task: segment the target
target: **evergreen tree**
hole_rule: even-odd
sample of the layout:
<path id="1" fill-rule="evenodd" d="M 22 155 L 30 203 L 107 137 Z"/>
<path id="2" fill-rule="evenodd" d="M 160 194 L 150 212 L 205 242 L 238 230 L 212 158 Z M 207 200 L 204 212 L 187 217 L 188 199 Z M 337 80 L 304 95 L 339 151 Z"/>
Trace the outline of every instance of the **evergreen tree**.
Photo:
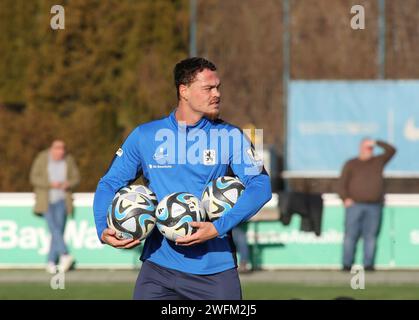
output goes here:
<path id="1" fill-rule="evenodd" d="M 59 137 L 65 140 L 80 166 L 82 177 L 82 183 L 79 190 L 93 191 L 98 179 L 105 171 L 118 147 L 130 131 L 139 124 L 160 117 L 171 109 L 176 102 L 171 70 L 175 62 L 187 55 L 188 12 L 185 1 L 147 0 L 136 1 L 130 0 L 121 1 L 117 0 L 75 0 L 61 2 L 65 9 L 65 30 L 52 30 L 50 26 L 50 8 L 57 2 L 53 0 L 39 0 L 27 8 L 22 1 L 1 0 L 2 16 L 10 19 L 3 21 L 1 27 L 5 31 L 0 43 L 7 48 L 8 65 L 1 65 L 7 75 L 17 74 L 15 84 L 0 74 L 0 104 L 8 99 L 28 106 L 22 114 L 16 114 L 0 107 L 0 119 L 2 124 L 8 122 L 0 128 L 0 136 L 5 142 L 0 151 L 7 150 L 8 154 L 0 158 L 0 164 L 7 167 L 13 164 L 13 169 L 0 171 L 0 189 L 7 191 L 29 191 L 28 178 L 30 165 L 37 152 L 49 146 L 53 138 Z M 17 41 L 15 34 L 22 24 L 27 29 L 20 32 L 23 43 L 22 47 L 15 49 Z M 5 7 L 26 20 L 15 19 L 4 13 Z M 13 47 L 7 47 L 9 40 L 13 42 Z M 8 90 L 8 86 L 14 88 L 15 92 Z"/>

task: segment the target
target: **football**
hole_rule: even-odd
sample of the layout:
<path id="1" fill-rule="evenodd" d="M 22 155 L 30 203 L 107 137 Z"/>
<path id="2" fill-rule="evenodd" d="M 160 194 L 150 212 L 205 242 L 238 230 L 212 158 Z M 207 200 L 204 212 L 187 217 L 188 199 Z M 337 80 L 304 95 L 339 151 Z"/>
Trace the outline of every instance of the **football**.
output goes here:
<path id="1" fill-rule="evenodd" d="M 156 207 L 158 203 L 156 195 L 148 188 L 142 185 L 130 185 L 120 189 L 115 196 L 120 195 L 127 193 L 132 192 L 140 193 L 145 195 L 153 202 Z"/>
<path id="2" fill-rule="evenodd" d="M 158 205 L 156 211 L 156 224 L 159 231 L 169 240 L 174 241 L 179 237 L 187 236 L 193 234 L 195 230 L 190 226 L 190 222 L 196 221 L 197 222 L 205 221 L 205 213 L 202 207 L 200 200 L 192 194 L 184 192 L 177 192 L 169 195 L 162 199 Z"/>
<path id="3" fill-rule="evenodd" d="M 149 235 L 155 226 L 156 221 L 155 212 L 156 206 L 152 200 L 142 193 L 134 192 L 126 192 L 122 194 L 117 193 L 108 209 L 108 213 L 107 218 L 108 226 L 116 231 L 116 237 L 120 239 L 134 239 L 143 240 Z"/>
<path id="4" fill-rule="evenodd" d="M 239 179 L 232 177 L 224 176 L 210 182 L 206 187 L 203 193 L 202 198 L 202 204 L 205 211 L 207 215 L 208 220 L 213 221 L 217 219 L 230 210 L 236 203 L 245 188 Z"/>

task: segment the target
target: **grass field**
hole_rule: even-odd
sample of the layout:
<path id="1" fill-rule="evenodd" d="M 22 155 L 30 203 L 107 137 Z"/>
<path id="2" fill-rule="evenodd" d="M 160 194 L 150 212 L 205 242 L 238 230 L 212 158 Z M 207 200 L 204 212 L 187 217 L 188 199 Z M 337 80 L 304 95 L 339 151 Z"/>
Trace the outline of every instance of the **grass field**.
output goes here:
<path id="1" fill-rule="evenodd" d="M 411 285 L 369 285 L 363 290 L 353 290 L 349 286 L 337 285 L 309 285 L 285 283 L 243 283 L 243 289 L 244 299 L 267 299 L 271 300 L 282 299 L 335 299 L 338 297 L 350 297 L 356 299 L 401 299 L 405 300 L 412 299 L 419 300 L 419 288 L 417 284 Z M 2 283 L 0 286 L 0 300 L 11 299 L 45 299 L 49 300 L 62 299 L 108 299 L 112 300 L 123 299 L 131 299 L 134 284 L 120 283 L 103 284 L 99 283 L 71 283 L 67 284 L 64 290 L 54 290 L 49 287 L 49 284 L 33 283 Z"/>

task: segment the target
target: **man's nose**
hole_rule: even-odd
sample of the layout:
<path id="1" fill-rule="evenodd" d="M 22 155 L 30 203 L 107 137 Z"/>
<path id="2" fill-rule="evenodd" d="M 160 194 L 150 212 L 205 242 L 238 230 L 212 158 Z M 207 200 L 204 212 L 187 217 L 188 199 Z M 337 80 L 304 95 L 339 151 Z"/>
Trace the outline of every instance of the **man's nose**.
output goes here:
<path id="1" fill-rule="evenodd" d="M 213 88 L 213 94 L 214 96 L 219 98 L 221 95 L 220 90 L 217 88 Z"/>

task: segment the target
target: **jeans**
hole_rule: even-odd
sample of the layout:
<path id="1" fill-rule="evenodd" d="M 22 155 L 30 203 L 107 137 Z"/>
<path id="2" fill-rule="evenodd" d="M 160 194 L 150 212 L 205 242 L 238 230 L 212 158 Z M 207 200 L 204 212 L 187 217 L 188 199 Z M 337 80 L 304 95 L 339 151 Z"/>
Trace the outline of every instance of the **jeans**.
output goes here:
<path id="1" fill-rule="evenodd" d="M 240 254 L 240 262 L 245 263 L 249 262 L 249 248 L 248 246 L 246 234 L 246 230 L 241 227 L 243 226 L 237 226 L 232 230 L 233 238 L 239 254 Z"/>
<path id="2" fill-rule="evenodd" d="M 48 224 L 49 230 L 51 234 L 51 241 L 50 248 L 48 256 L 48 262 L 57 263 L 59 259 L 60 255 L 68 254 L 67 246 L 64 241 L 64 232 L 66 221 L 66 215 L 67 217 L 65 202 L 63 199 L 55 203 L 50 203 L 48 210 L 44 215 L 46 220 Z"/>
<path id="3" fill-rule="evenodd" d="M 351 267 L 354 261 L 357 243 L 361 236 L 363 239 L 363 263 L 365 267 L 373 267 L 375 262 L 376 244 L 380 228 L 382 215 L 382 204 L 378 203 L 356 203 L 346 209 L 345 218 L 344 252 L 343 255 L 343 265 L 346 267 Z"/>

